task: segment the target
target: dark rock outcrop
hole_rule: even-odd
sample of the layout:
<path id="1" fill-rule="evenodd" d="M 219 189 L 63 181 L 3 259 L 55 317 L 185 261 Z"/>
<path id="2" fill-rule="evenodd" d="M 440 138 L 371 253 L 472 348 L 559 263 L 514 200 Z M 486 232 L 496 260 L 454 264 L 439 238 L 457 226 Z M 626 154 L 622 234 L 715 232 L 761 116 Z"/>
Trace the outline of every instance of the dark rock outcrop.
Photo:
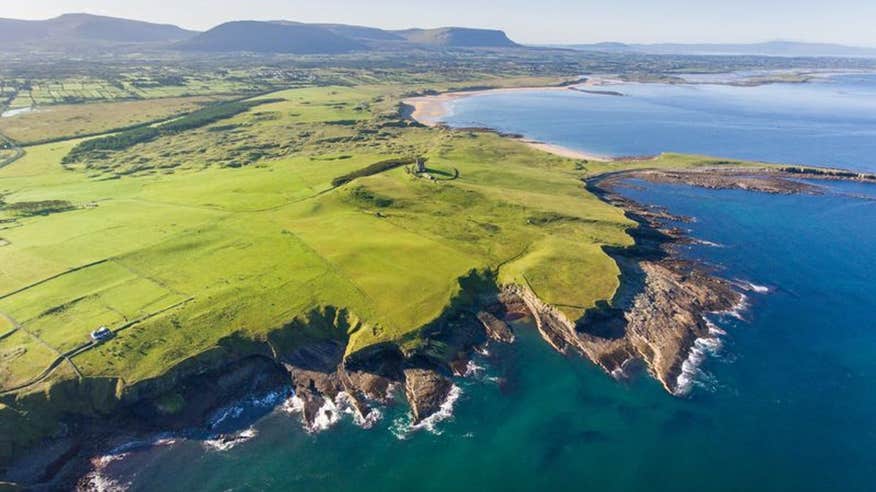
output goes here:
<path id="1" fill-rule="evenodd" d="M 448 378 L 433 370 L 421 368 L 406 368 L 404 372 L 405 380 L 405 393 L 413 415 L 414 423 L 418 423 L 439 411 L 442 405 L 447 399 L 452 388 L 452 383 Z"/>
<path id="2" fill-rule="evenodd" d="M 499 319 L 491 313 L 484 311 L 480 311 L 477 315 L 478 320 L 481 322 L 489 338 L 495 341 L 503 343 L 513 343 L 515 339 L 514 335 L 507 323 Z"/>

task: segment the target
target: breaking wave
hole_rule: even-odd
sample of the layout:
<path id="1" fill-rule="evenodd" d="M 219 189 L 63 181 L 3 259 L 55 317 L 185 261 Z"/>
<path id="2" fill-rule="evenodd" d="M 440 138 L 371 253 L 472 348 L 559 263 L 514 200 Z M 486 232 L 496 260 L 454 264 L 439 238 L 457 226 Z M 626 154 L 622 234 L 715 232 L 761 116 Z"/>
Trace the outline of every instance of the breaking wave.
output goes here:
<path id="1" fill-rule="evenodd" d="M 382 419 L 383 415 L 379 409 L 371 408 L 364 416 L 358 411 L 351 396 L 345 392 L 340 392 L 334 400 L 324 397 L 322 406 L 318 410 L 316 416 L 312 422 L 307 422 L 304 418 L 305 402 L 295 394 L 283 403 L 282 408 L 287 414 L 299 414 L 305 431 L 309 433 L 316 433 L 324 431 L 332 427 L 340 421 L 343 415 L 351 416 L 353 423 L 364 429 L 369 429 Z"/>
<path id="2" fill-rule="evenodd" d="M 729 309 L 725 311 L 719 311 L 712 314 L 719 315 L 724 315 L 732 317 L 737 319 L 741 321 L 747 321 L 743 314 L 749 309 L 750 305 L 748 296 L 740 293 L 740 299 L 738 303 Z"/>
<path id="3" fill-rule="evenodd" d="M 766 294 L 770 293 L 773 289 L 767 286 L 760 285 L 747 281 L 736 279 L 734 283 L 740 288 L 744 290 L 749 292 L 753 292 L 759 294 Z"/>
<path id="4" fill-rule="evenodd" d="M 272 391 L 262 395 L 252 396 L 238 401 L 232 405 L 222 408 L 214 413 L 208 420 L 207 427 L 212 430 L 219 428 L 225 424 L 229 424 L 233 425 L 234 421 L 245 415 L 248 411 L 259 410 L 267 410 L 277 407 L 288 395 L 291 389 L 286 389 Z"/>
<path id="5" fill-rule="evenodd" d="M 725 246 L 719 243 L 714 242 L 706 240 L 698 239 L 694 239 L 693 241 L 695 245 L 696 244 L 709 247 L 720 248 L 725 248 Z"/>
<path id="6" fill-rule="evenodd" d="M 115 462 L 124 460 L 133 452 L 159 446 L 169 446 L 176 443 L 177 439 L 168 434 L 159 434 L 150 439 L 130 441 L 114 448 L 105 454 L 91 459 L 92 468 L 78 483 L 76 490 L 86 492 L 117 492 L 126 491 L 131 486 L 131 482 L 121 482 L 110 477 L 105 472 L 107 467 Z"/>
<path id="7" fill-rule="evenodd" d="M 408 413 L 407 415 L 395 419 L 389 429 L 398 440 L 405 440 L 412 434 L 417 431 L 423 430 L 436 435 L 441 435 L 443 432 L 437 424 L 453 418 L 453 409 L 455 404 L 462 394 L 462 389 L 458 386 L 454 384 L 449 392 L 447 397 L 437 412 L 414 425 L 412 414 Z"/>
<path id="8" fill-rule="evenodd" d="M 257 431 L 252 427 L 236 433 L 221 436 L 211 439 L 204 440 L 203 443 L 204 447 L 211 450 L 220 451 L 226 451 L 257 436 Z"/>
<path id="9" fill-rule="evenodd" d="M 468 360 L 463 377 L 474 377 L 479 375 L 483 373 L 485 369 L 484 367 L 479 365 L 472 360 Z"/>
<path id="10" fill-rule="evenodd" d="M 727 333 L 706 319 L 709 330 L 708 336 L 697 338 L 686 359 L 682 364 L 681 373 L 678 375 L 673 393 L 677 396 L 688 396 L 695 387 L 700 387 L 704 389 L 711 390 L 715 388 L 716 384 L 715 378 L 700 367 L 709 356 L 717 356 L 723 347 L 723 343 L 720 337 Z"/>

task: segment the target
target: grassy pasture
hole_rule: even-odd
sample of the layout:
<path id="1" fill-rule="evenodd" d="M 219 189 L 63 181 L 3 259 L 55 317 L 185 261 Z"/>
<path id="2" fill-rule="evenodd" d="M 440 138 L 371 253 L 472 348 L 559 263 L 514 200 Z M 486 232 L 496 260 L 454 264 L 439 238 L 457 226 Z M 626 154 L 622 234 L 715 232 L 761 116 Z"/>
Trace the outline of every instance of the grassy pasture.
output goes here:
<path id="1" fill-rule="evenodd" d="M 71 359 L 82 375 L 120 377 L 128 384 L 155 377 L 187 359 L 210 350 L 234 335 L 268 340 L 276 329 L 331 305 L 348 311 L 351 321 L 334 327 L 350 337 L 350 353 L 379 343 L 409 340 L 444 312 L 459 289 L 459 279 L 474 269 L 497 270 L 500 282 L 524 284 L 575 320 L 600 300 L 610 299 L 618 285 L 618 268 L 601 247 L 632 244 L 625 230 L 633 224 L 619 211 L 586 192 L 580 180 L 589 173 L 635 166 L 698 165 L 705 159 L 669 155 L 646 163 L 585 163 L 546 154 L 497 135 L 408 127 L 398 123 L 395 104 L 411 87 L 365 86 L 295 89 L 264 96 L 280 99 L 208 125 L 107 154 L 100 162 L 65 169 L 60 162 L 77 141 L 33 146 L 25 157 L 0 171 L 0 190 L 8 203 L 59 200 L 74 204 L 72 211 L 17 218 L 0 224 L 0 236 L 9 243 L 0 248 L 0 311 L 19 321 L 28 330 L 0 340 L 0 363 L 14 369 L 0 384 L 5 388 L 40 373 L 58 354 L 80 343 L 96 325 L 130 326 L 108 342 Z M 391 166 L 376 173 L 364 172 L 379 162 L 413 156 L 426 156 L 428 168 L 455 178 L 430 180 Z M 224 165 L 264 144 L 274 146 L 241 166 Z M 347 174 L 358 176 L 351 183 L 336 179 Z"/>
<path id="2" fill-rule="evenodd" d="M 0 132 L 25 145 L 39 142 L 106 132 L 115 129 L 167 118 L 193 111 L 205 104 L 216 100 L 214 97 L 196 97 L 164 98 L 123 102 L 59 105 L 43 107 L 34 112 L 24 113 L 9 118 L 0 118 Z"/>
<path id="3" fill-rule="evenodd" d="M 283 80 L 273 80 L 268 76 L 242 71 L 224 73 L 196 72 L 164 73 L 143 66 L 141 70 L 135 69 L 103 78 L 99 77 L 63 77 L 43 79 L 11 79 L 1 80 L 5 97 L 14 96 L 9 105 L 11 109 L 28 107 L 103 102 L 115 102 L 135 100 L 243 94 L 263 92 L 281 84 Z"/>

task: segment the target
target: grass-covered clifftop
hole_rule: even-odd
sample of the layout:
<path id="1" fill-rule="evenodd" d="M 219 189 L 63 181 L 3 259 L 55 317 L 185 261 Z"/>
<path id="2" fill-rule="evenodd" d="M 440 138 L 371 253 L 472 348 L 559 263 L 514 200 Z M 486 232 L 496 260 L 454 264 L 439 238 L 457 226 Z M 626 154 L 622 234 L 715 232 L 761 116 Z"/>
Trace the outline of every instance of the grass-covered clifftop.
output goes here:
<path id="1" fill-rule="evenodd" d="M 574 321 L 598 302 L 611 299 L 619 284 L 619 268 L 602 248 L 631 246 L 630 219 L 585 190 L 581 180 L 589 174 L 640 166 L 700 164 L 703 159 L 668 155 L 656 161 L 608 164 L 583 162 L 550 155 L 492 133 L 423 128 L 400 119 L 398 111 L 402 96 L 424 87 L 380 86 L 301 88 L 274 93 L 244 112 L 179 132 L 164 132 L 147 141 L 63 164 L 65 158 L 81 141 L 72 140 L 28 148 L 27 156 L 0 171 L 0 427 L 4 440 L 0 454 L 8 457 L 14 441 L 28 442 L 51 431 L 54 407 L 73 412 L 108 411 L 119 400 L 184 373 L 219 367 L 225 358 L 257 354 L 268 356 L 314 337 L 344 338 L 348 356 L 385 343 L 416 348 L 422 329 L 443 315 L 460 291 L 460 280 L 474 270 L 494 272 L 499 284 L 521 284 Z M 89 332 L 101 325 L 116 330 L 116 337 L 96 347 L 87 347 Z M 65 203 L 71 206 L 23 216 L 14 211 L 40 203 Z M 374 166 L 380 162 L 412 162 L 418 157 L 426 159 L 426 173 L 415 174 L 409 166 Z"/>

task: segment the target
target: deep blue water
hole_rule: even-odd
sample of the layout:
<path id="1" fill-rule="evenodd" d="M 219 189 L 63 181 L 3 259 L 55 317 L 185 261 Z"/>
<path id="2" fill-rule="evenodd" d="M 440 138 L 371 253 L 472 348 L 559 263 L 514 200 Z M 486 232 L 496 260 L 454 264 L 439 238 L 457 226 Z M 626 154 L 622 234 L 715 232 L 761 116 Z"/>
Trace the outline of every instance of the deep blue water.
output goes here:
<path id="1" fill-rule="evenodd" d="M 539 91 L 489 94 L 460 99 L 452 103 L 452 113 L 444 118 L 451 126 L 484 126 L 607 156 L 653 155 L 662 152 L 679 152 L 775 162 L 833 166 L 861 170 L 876 171 L 876 73 L 838 76 L 807 84 L 775 84 L 756 87 L 739 87 L 724 85 L 621 84 L 593 88 L 623 92 L 626 98 L 569 91 Z"/>
<path id="2" fill-rule="evenodd" d="M 532 327 L 516 326 L 520 342 L 511 348 L 491 347 L 491 357 L 480 357 L 478 376 L 455 382 L 462 390 L 451 419 L 436 423 L 434 429 L 409 432 L 405 405 L 388 408 L 374 427 L 364 431 L 346 419 L 321 434 L 304 433 L 296 417 L 278 410 L 253 425 L 256 436 L 222 452 L 194 439 L 131 454 L 105 468 L 104 475 L 137 490 L 467 491 L 502 490 L 695 491 L 876 491 L 876 195 L 876 186 L 835 182 L 824 195 L 777 196 L 739 191 L 713 191 L 669 184 L 628 188 L 626 195 L 698 219 L 687 226 L 695 237 L 719 246 L 691 245 L 683 254 L 715 265 L 721 276 L 768 287 L 769 293 L 749 293 L 749 306 L 741 320 L 727 315 L 714 319 L 726 332 L 721 349 L 705 360 L 690 398 L 671 397 L 647 375 L 619 384 L 580 357 L 563 358 L 541 341 Z M 565 144 L 566 126 L 536 127 L 546 141 Z M 480 113 L 478 121 L 495 117 Z M 594 150 L 583 140 L 578 147 Z"/>

